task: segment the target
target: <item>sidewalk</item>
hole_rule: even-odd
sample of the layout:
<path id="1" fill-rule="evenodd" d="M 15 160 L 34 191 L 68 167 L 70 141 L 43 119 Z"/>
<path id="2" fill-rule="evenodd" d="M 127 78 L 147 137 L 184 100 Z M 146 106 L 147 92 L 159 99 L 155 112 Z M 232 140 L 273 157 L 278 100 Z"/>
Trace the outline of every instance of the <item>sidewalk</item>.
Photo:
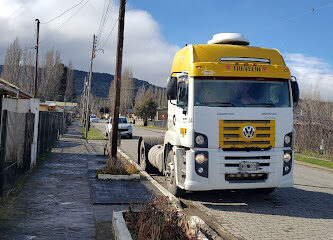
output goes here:
<path id="1" fill-rule="evenodd" d="M 0 239 L 94 239 L 96 234 L 94 221 L 93 208 L 90 201 L 89 186 L 87 175 L 87 151 L 81 137 L 79 124 L 75 121 L 68 131 L 57 143 L 45 162 L 38 165 L 23 182 L 18 191 L 5 200 L 5 204 L 0 209 Z"/>
<path id="2" fill-rule="evenodd" d="M 127 209 L 128 205 L 118 201 L 120 197 L 127 197 L 127 195 L 122 196 L 118 193 L 128 192 L 130 197 L 137 194 L 137 190 L 133 192 L 130 188 L 117 186 L 116 189 L 106 182 L 98 182 L 94 176 L 94 170 L 102 165 L 101 161 L 106 161 L 105 157 L 99 155 L 103 153 L 103 141 L 94 141 L 88 142 L 82 138 L 79 124 L 76 120 L 69 129 L 68 133 L 61 137 L 52 151 L 44 162 L 40 162 L 22 182 L 19 188 L 4 200 L 4 205 L 0 207 L 0 239 L 47 239 L 58 240 L 67 239 L 112 239 L 111 227 L 112 211 Z M 154 192 L 144 179 L 136 184 L 149 192 Z M 96 200 L 103 199 L 102 204 Z"/>

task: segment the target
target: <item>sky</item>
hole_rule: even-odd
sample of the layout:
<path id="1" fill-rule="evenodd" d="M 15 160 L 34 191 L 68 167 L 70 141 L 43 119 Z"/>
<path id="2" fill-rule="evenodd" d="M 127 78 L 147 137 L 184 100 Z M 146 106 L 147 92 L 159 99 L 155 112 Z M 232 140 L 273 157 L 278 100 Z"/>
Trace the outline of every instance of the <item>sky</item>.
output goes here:
<path id="1" fill-rule="evenodd" d="M 187 44 L 202 44 L 211 39 L 214 34 L 222 32 L 240 32 L 249 40 L 251 46 L 275 48 L 281 52 L 292 74 L 297 77 L 301 91 L 301 96 L 312 89 L 318 89 L 323 100 L 333 101 L 333 33 L 332 29 L 333 17 L 333 0 L 291 0 L 270 1 L 256 0 L 250 1 L 200 0 L 128 0 L 126 8 L 123 66 L 131 68 L 135 77 L 159 86 L 165 86 L 170 71 L 174 53 Z M 66 64 L 71 60 L 75 69 L 88 71 L 91 52 L 93 34 L 97 34 L 106 3 L 110 2 L 111 10 L 109 16 L 106 20 L 102 34 L 99 34 L 97 49 L 104 49 L 98 51 L 93 66 L 94 71 L 103 72 L 114 74 L 115 64 L 117 29 L 117 20 L 119 0 L 0 0 L 0 64 L 3 63 L 7 47 L 18 37 L 22 47 L 32 48 L 35 43 L 36 29 L 35 18 L 40 19 L 40 56 L 53 47 L 61 51 L 61 60 Z M 79 5 L 72 9 L 64 13 L 75 5 Z M 63 13 L 59 18 L 55 18 Z"/>

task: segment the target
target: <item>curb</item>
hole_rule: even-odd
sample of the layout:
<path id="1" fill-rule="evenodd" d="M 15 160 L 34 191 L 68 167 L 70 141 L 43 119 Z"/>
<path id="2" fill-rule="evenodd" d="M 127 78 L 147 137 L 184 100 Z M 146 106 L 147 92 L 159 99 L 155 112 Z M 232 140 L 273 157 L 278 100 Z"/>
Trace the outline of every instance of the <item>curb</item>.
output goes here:
<path id="1" fill-rule="evenodd" d="M 141 169 L 141 167 L 135 162 L 124 152 L 120 149 L 118 147 L 118 152 L 131 163 L 138 169 L 140 170 L 140 175 L 141 175 L 148 179 L 164 196 L 168 197 L 171 202 L 177 209 L 181 209 L 181 205 L 179 199 L 177 198 L 173 195 L 155 180 L 145 171 Z"/>
<path id="2" fill-rule="evenodd" d="M 296 160 L 295 159 L 295 163 L 301 165 L 309 167 L 316 168 L 321 170 L 330 171 L 328 172 L 333 172 L 333 169 L 328 168 L 321 166 L 320 166 L 313 164 L 308 163 Z"/>
<path id="3" fill-rule="evenodd" d="M 125 220 L 122 213 L 126 211 L 113 211 L 112 223 L 112 227 L 114 232 L 114 236 L 116 240 L 132 240 L 131 234 L 130 233 L 127 227 Z"/>
<path id="4" fill-rule="evenodd" d="M 134 165 L 140 170 L 140 175 L 144 176 L 145 177 L 165 196 L 168 197 L 173 206 L 178 210 L 184 212 L 181 206 L 180 200 L 173 195 L 160 184 L 149 175 L 146 171 L 142 170 L 140 166 L 135 162 L 124 152 L 119 148 L 118 147 L 118 152 L 125 158 Z M 203 229 L 210 229 L 215 232 L 215 230 L 210 227 L 204 220 L 197 216 L 192 216 L 190 217 L 189 218 L 189 224 L 197 224 Z M 200 230 L 199 236 L 201 236 L 203 240 L 207 239 L 201 231 Z"/>
<path id="5" fill-rule="evenodd" d="M 127 175 L 119 175 L 103 174 L 98 174 L 98 179 L 101 180 L 138 180 L 140 179 L 140 175 L 139 174 Z"/>

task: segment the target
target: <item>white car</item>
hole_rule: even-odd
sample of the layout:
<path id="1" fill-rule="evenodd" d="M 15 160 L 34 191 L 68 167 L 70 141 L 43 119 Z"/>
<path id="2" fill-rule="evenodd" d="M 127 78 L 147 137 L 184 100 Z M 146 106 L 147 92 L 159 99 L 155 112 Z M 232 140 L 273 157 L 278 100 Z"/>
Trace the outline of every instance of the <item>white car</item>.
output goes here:
<path id="1" fill-rule="evenodd" d="M 94 114 L 90 114 L 90 122 L 94 122 L 98 123 L 98 117 Z"/>
<path id="2" fill-rule="evenodd" d="M 119 117 L 118 128 L 118 130 L 122 137 L 123 136 L 128 136 L 129 139 L 132 139 L 132 127 L 130 123 L 128 123 L 126 117 Z M 112 118 L 110 117 L 106 124 L 106 136 L 107 136 L 111 133 L 112 125 Z"/>

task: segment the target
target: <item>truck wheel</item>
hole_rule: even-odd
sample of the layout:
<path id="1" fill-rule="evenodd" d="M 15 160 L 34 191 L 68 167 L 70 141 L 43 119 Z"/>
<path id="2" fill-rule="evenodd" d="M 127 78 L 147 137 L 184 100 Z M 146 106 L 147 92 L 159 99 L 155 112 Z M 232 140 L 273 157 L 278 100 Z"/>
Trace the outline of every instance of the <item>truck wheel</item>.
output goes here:
<path id="1" fill-rule="evenodd" d="M 184 195 L 185 191 L 177 186 L 176 184 L 176 180 L 175 163 L 173 152 L 171 149 L 168 154 L 167 159 L 166 166 L 165 175 L 168 191 L 172 194 L 178 197 Z"/>
<path id="2" fill-rule="evenodd" d="M 146 148 L 146 145 L 142 139 L 140 146 L 140 153 L 139 157 L 140 157 L 139 163 L 142 170 L 144 170 L 148 172 L 151 172 L 153 168 L 153 167 L 149 161 L 148 160 L 148 153 L 149 149 Z"/>

